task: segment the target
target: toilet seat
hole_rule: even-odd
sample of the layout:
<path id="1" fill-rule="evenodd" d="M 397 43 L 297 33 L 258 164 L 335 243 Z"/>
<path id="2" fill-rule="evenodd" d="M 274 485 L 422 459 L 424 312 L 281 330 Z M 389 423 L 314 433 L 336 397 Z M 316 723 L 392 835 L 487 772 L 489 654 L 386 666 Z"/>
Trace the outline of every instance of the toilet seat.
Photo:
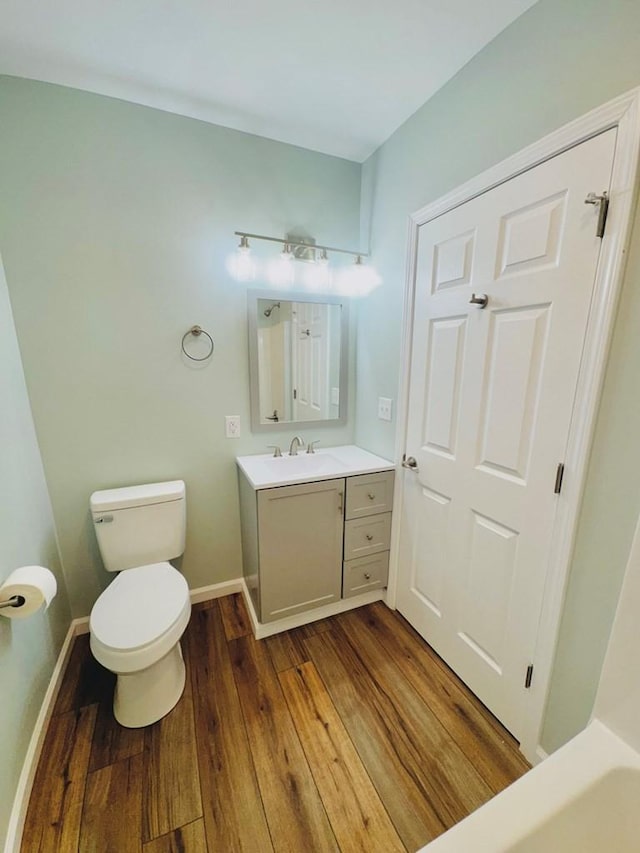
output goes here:
<path id="1" fill-rule="evenodd" d="M 188 586 L 185 578 L 167 562 L 137 567 L 121 572 L 100 596 L 93 607 L 90 617 L 90 645 L 95 658 L 107 668 L 116 673 L 134 672 L 152 665 L 171 649 L 179 640 L 189 620 L 191 609 Z"/>

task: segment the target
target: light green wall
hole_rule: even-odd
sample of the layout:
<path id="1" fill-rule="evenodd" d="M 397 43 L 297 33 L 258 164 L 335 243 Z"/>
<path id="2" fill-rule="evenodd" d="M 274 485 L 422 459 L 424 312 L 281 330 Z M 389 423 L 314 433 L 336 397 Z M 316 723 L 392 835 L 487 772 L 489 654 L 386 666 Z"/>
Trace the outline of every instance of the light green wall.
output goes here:
<path id="1" fill-rule="evenodd" d="M 0 239 L 23 359 L 75 615 L 85 615 L 110 578 L 101 568 L 88 511 L 89 495 L 94 489 L 177 478 L 187 483 L 188 534 L 182 569 L 192 588 L 241 576 L 241 565 L 235 455 L 264 451 L 267 443 L 288 443 L 294 431 L 250 436 L 245 286 L 230 280 L 224 262 L 237 243 L 234 229 L 277 235 L 305 231 L 328 245 L 358 245 L 360 166 L 354 163 L 128 103 L 60 87 L 7 77 L 0 79 L 0 123 L 3 131 L 0 164 Z M 194 322 L 209 330 L 215 341 L 215 356 L 202 368 L 192 367 L 180 355 L 180 338 Z M 352 441 L 353 419 L 345 427 L 316 430 L 310 436 L 330 445 Z M 229 441 L 224 436 L 224 414 L 240 414 L 243 438 Z"/>
<path id="2" fill-rule="evenodd" d="M 52 514 L 28 399 L 4 273 L 0 262 L 0 443 L 0 583 L 16 568 L 23 565 L 46 565 L 55 573 L 58 583 L 58 594 L 47 612 L 40 612 L 25 620 L 0 619 L 0 731 L 2 735 L 0 782 L 0 849 L 4 848 L 8 819 L 29 740 L 70 619 L 68 600 L 59 562 Z"/>
<path id="3" fill-rule="evenodd" d="M 359 307 L 356 443 L 387 456 L 393 453 L 394 427 L 376 419 L 376 402 L 379 394 L 397 399 L 402 304 L 408 214 L 586 111 L 640 84 L 640 3 L 634 0 L 605 3 L 594 0 L 542 0 L 502 33 L 400 128 L 366 163 L 363 170 L 363 241 L 370 240 L 374 259 L 385 284 Z M 637 391 L 640 371 L 640 234 L 636 231 L 607 377 L 572 570 L 543 742 L 547 750 L 555 748 L 587 723 L 631 538 L 640 506 L 640 398 Z"/>

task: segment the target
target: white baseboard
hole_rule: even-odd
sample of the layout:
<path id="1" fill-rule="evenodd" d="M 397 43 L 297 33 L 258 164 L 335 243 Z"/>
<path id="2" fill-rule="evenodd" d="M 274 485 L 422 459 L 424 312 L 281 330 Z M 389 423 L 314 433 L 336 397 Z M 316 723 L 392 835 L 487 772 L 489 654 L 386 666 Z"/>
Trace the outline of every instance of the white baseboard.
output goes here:
<path id="1" fill-rule="evenodd" d="M 251 596 L 243 578 L 242 582 L 242 591 L 249 615 L 254 636 L 259 640 L 284 631 L 288 630 L 368 604 L 385 599 L 385 590 L 381 589 L 368 592 L 358 596 L 340 600 L 324 606 L 290 616 L 268 623 L 259 623 Z"/>
<path id="2" fill-rule="evenodd" d="M 535 756 L 534 765 L 540 763 L 548 758 L 549 754 L 539 745 L 538 745 L 535 752 Z"/>
<path id="3" fill-rule="evenodd" d="M 71 625 L 75 626 L 75 636 L 83 635 L 84 634 L 89 633 L 89 616 L 74 619 Z"/>
<path id="4" fill-rule="evenodd" d="M 71 651 L 74 637 L 88 631 L 88 618 L 86 619 L 74 619 L 70 624 L 55 665 L 38 715 L 25 757 L 9 819 L 5 844 L 4 853 L 19 853 L 26 814 L 34 779 L 46 732 L 61 685 Z"/>
<path id="5" fill-rule="evenodd" d="M 190 598 L 192 604 L 198 603 L 212 599 L 223 597 L 235 593 L 243 591 L 243 582 L 241 578 L 231 580 L 197 588 L 190 591 Z"/>
<path id="6" fill-rule="evenodd" d="M 227 581 L 205 586 L 190 590 L 190 599 L 192 604 L 198 603 L 212 599 L 221 597 L 242 591 L 242 579 L 238 578 Z M 81 635 L 89 632 L 89 616 L 74 619 L 72 623 L 75 627 L 75 635 Z"/>

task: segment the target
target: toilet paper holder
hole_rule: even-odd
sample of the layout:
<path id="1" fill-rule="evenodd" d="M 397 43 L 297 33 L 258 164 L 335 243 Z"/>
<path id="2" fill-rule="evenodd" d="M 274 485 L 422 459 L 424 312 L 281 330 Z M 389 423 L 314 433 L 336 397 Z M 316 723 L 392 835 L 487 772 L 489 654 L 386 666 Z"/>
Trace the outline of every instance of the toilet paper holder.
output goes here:
<path id="1" fill-rule="evenodd" d="M 24 596 L 16 595 L 7 600 L 0 603 L 0 609 L 11 607 L 17 608 L 23 606 L 26 600 Z"/>

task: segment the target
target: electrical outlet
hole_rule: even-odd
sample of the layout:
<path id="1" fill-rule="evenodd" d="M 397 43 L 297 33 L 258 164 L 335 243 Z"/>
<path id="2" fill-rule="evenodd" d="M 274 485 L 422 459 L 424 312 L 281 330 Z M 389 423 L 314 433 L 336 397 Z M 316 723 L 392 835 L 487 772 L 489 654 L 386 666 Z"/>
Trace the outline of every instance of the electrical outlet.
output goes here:
<path id="1" fill-rule="evenodd" d="M 378 418 L 382 420 L 388 421 L 392 421 L 392 399 L 388 398 L 380 397 L 378 399 Z"/>
<path id="2" fill-rule="evenodd" d="M 225 417 L 225 434 L 227 438 L 240 438 L 240 415 L 229 415 Z"/>

